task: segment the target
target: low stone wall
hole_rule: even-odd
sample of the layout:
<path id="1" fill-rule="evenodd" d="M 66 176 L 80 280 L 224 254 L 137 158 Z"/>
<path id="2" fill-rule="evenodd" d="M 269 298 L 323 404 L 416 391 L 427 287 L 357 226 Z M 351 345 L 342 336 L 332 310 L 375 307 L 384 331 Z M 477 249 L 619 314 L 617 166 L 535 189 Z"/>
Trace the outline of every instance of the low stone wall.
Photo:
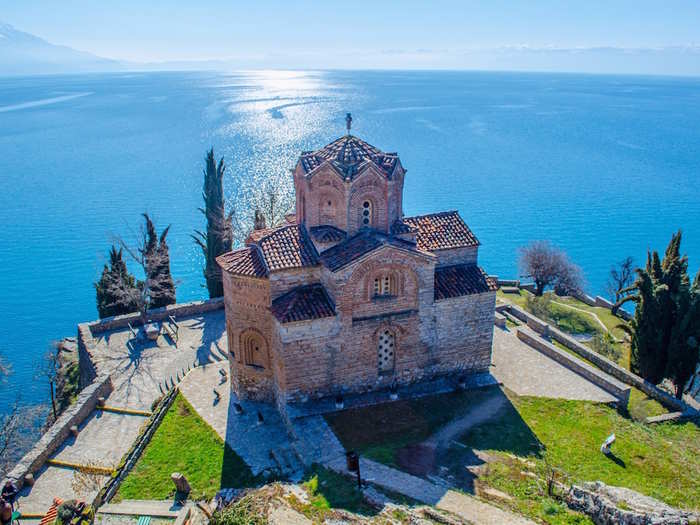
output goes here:
<path id="1" fill-rule="evenodd" d="M 696 411 L 685 403 L 635 374 L 602 356 L 552 325 L 548 325 L 547 330 L 548 336 L 565 346 L 596 366 L 601 370 L 622 382 L 635 387 L 659 402 L 668 409 L 685 413 L 695 413 Z M 531 327 L 547 323 L 514 305 L 509 305 L 509 311 L 511 315 L 527 323 Z M 531 326 L 530 319 L 537 320 Z"/>
<path id="2" fill-rule="evenodd" d="M 70 427 L 79 424 L 92 413 L 96 406 L 99 397 L 107 397 L 112 390 L 112 384 L 109 376 L 101 376 L 89 386 L 81 391 L 75 403 L 69 406 L 43 435 L 30 451 L 22 458 L 8 474 L 6 479 L 2 481 L 3 486 L 8 479 L 16 483 L 19 488 L 23 486 L 25 474 L 36 473 L 46 461 L 70 435 Z"/>
<path id="3" fill-rule="evenodd" d="M 80 387 L 84 388 L 92 382 L 98 374 L 92 358 L 92 350 L 94 346 L 94 336 L 112 330 L 125 328 L 129 325 L 138 326 L 142 324 L 140 314 L 132 313 L 79 324 L 77 337 L 79 357 Z M 193 316 L 225 308 L 223 296 L 215 299 L 185 303 L 180 303 L 147 311 L 148 321 L 162 321 L 171 316 L 176 318 Z"/>
<path id="4" fill-rule="evenodd" d="M 204 313 L 215 310 L 224 308 L 224 302 L 223 297 L 203 301 L 197 301 L 186 303 L 179 303 L 156 309 L 148 310 L 147 315 L 149 321 L 161 321 L 167 319 L 168 316 L 179 317 L 186 317 Z M 104 332 L 116 329 L 124 328 L 131 324 L 132 326 L 141 325 L 141 318 L 139 313 L 133 313 L 124 315 L 105 318 L 100 320 L 87 323 L 93 335 L 97 335 Z"/>
<path id="5" fill-rule="evenodd" d="M 522 328 L 518 328 L 516 333 L 518 338 L 525 342 L 529 345 L 595 384 L 618 399 L 618 404 L 625 408 L 628 404 L 630 392 L 630 387 L 612 377 L 563 351 L 559 349 L 552 344 L 544 340 L 530 330 L 526 330 Z"/>

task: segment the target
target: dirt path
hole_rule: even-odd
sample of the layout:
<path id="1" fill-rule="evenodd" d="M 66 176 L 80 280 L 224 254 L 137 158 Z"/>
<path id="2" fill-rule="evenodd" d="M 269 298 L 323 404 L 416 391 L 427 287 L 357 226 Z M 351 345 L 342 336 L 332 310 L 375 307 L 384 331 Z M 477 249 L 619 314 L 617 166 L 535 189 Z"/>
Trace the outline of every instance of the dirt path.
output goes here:
<path id="1" fill-rule="evenodd" d="M 568 304 L 555 301 L 550 301 L 554 304 L 575 310 L 581 312 L 590 316 L 594 318 L 594 319 L 601 327 L 606 333 L 612 334 L 605 324 L 599 318 L 596 313 L 577 307 Z M 616 340 L 617 342 L 617 338 L 613 338 Z"/>
<path id="2" fill-rule="evenodd" d="M 397 464 L 405 471 L 415 476 L 426 476 L 434 473 L 439 456 L 451 446 L 451 442 L 461 436 L 471 428 L 482 423 L 495 416 L 507 402 L 507 398 L 499 391 L 491 396 L 472 407 L 465 413 L 455 419 L 423 442 L 405 447 L 397 451 Z"/>
<path id="3" fill-rule="evenodd" d="M 498 412 L 506 403 L 507 398 L 499 392 L 471 408 L 467 413 L 443 427 L 422 444 L 438 449 L 449 447 L 451 441 L 459 437 L 472 427 L 478 425 L 495 416 Z"/>

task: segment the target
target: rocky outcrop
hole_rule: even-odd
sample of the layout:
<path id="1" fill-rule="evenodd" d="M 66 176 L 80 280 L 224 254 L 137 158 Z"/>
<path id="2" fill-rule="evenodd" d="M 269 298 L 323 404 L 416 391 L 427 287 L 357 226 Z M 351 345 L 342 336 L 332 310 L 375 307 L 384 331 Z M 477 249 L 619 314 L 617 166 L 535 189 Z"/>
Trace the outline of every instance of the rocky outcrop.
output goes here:
<path id="1" fill-rule="evenodd" d="M 700 522 L 700 515 L 671 507 L 653 498 L 638 493 L 626 488 L 609 486 L 599 481 L 577 485 L 573 485 L 567 495 L 566 502 L 571 509 L 587 514 L 598 525 L 686 525 Z"/>

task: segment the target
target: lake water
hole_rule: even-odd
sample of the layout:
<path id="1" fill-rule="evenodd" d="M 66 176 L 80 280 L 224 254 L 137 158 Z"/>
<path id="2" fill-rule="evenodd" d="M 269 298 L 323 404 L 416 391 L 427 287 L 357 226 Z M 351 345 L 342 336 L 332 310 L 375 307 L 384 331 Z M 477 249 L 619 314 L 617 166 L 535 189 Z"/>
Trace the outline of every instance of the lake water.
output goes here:
<path id="1" fill-rule="evenodd" d="M 76 322 L 97 318 L 94 288 L 115 233 L 129 237 L 140 225 L 140 213 L 147 210 L 161 227 L 172 223 L 169 239 L 179 302 L 204 298 L 201 255 L 189 235 L 204 224 L 200 213 L 203 157 L 209 145 L 225 156 L 229 172 L 252 178 L 287 177 L 301 151 L 320 147 L 345 133 L 345 112 L 353 112 L 353 133 L 384 150 L 398 152 L 406 169 L 404 212 L 409 215 L 457 208 L 481 241 L 480 262 L 489 273 L 507 277 L 517 276 L 517 248 L 535 239 L 548 239 L 565 249 L 585 271 L 589 293 L 602 293 L 610 264 L 630 254 L 642 262 L 648 247 L 663 249 L 674 230 L 684 228 L 684 248 L 696 272 L 700 259 L 700 79 L 464 72 L 253 72 L 249 73 L 156 73 L 0 78 L 0 351 L 13 363 L 14 374 L 2 388 L 1 409 L 20 391 L 25 402 L 46 399 L 46 386 L 33 380 L 33 366 L 52 340 L 76 333 Z"/>

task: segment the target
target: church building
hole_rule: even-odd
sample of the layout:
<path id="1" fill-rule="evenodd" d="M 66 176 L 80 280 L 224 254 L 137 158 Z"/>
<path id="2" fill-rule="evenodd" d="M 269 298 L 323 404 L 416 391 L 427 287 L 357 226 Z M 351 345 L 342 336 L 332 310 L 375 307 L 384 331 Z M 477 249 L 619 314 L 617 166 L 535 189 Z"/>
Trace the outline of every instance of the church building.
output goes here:
<path id="1" fill-rule="evenodd" d="M 222 255 L 217 260 L 222 269 L 232 389 L 239 398 L 276 402 L 283 411 L 287 404 L 382 390 L 439 378 L 456 381 L 467 374 L 487 372 L 490 366 L 496 287 L 477 263 L 479 241 L 455 210 L 411 217 L 403 217 L 403 188 L 406 171 L 396 153 L 386 153 L 349 133 L 348 114 L 348 134 L 318 150 L 302 152 L 293 172 L 296 201 L 295 215 L 289 215 L 286 224 L 252 231 L 244 247 Z"/>

